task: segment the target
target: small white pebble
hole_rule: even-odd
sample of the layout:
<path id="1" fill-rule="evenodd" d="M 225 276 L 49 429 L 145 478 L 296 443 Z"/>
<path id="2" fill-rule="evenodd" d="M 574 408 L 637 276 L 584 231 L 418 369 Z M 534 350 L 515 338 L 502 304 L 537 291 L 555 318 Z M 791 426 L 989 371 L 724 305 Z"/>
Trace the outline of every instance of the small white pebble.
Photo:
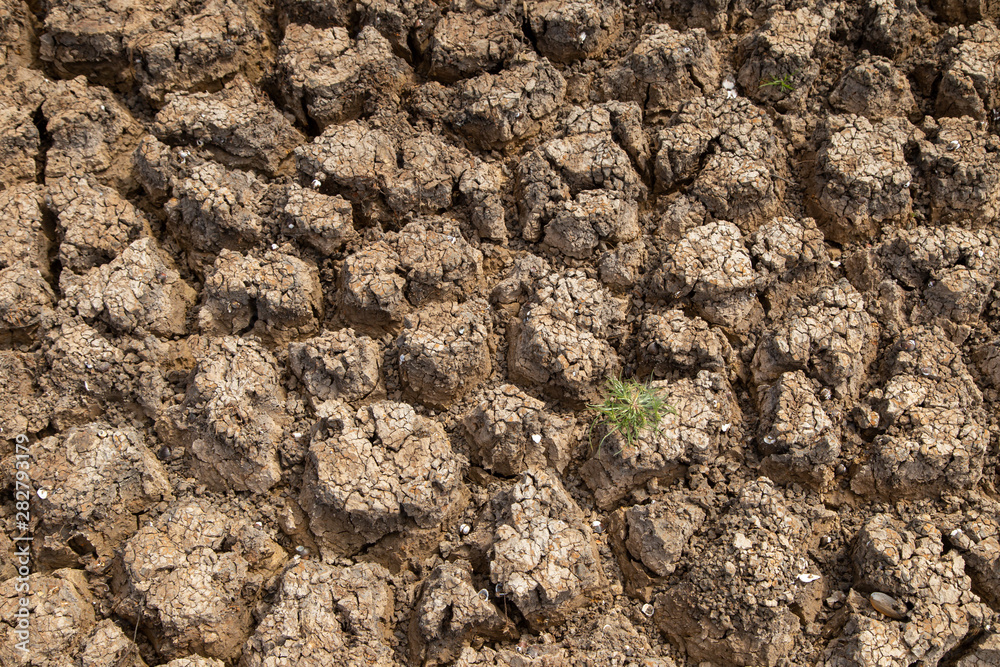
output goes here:
<path id="1" fill-rule="evenodd" d="M 101 104 L 103 105 L 100 105 L 100 110 L 103 112 L 107 110 L 105 105 Z"/>
<path id="2" fill-rule="evenodd" d="M 726 433 L 731 428 L 731 424 L 730 423 L 726 423 L 722 425 L 720 429 L 722 433 Z"/>
<path id="3" fill-rule="evenodd" d="M 471 526 L 466 523 L 462 523 L 459 528 L 459 532 L 462 536 L 467 535 L 471 532 Z"/>
<path id="4" fill-rule="evenodd" d="M 735 83 L 733 79 L 727 77 L 722 83 L 723 88 L 727 90 L 735 90 Z"/>
<path id="5" fill-rule="evenodd" d="M 797 580 L 803 583 L 811 583 L 820 579 L 820 575 L 808 573 L 805 573 L 798 575 Z"/>
<path id="6" fill-rule="evenodd" d="M 841 262 L 836 260 L 831 260 L 830 265 L 834 268 L 838 268 L 841 266 Z"/>
<path id="7" fill-rule="evenodd" d="M 289 223 L 288 226 L 289 229 L 294 229 L 294 225 L 293 223 Z"/>
<path id="8" fill-rule="evenodd" d="M 276 250 L 278 247 L 278 245 L 273 243 L 272 242 L 271 247 L 272 250 Z"/>
<path id="9" fill-rule="evenodd" d="M 533 434 L 531 437 L 532 441 L 536 444 L 540 443 L 540 442 L 542 438 L 540 434 Z"/>
<path id="10" fill-rule="evenodd" d="M 591 525 L 595 533 L 599 534 L 603 533 L 603 526 L 600 520 L 594 520 Z"/>
<path id="11" fill-rule="evenodd" d="M 39 488 L 36 492 L 39 498 L 43 499 L 47 498 L 48 494 L 47 490 L 43 488 Z"/>
<path id="12" fill-rule="evenodd" d="M 948 145 L 948 150 L 951 151 L 955 150 L 961 147 L 961 143 L 957 140 L 952 140 Z"/>
<path id="13" fill-rule="evenodd" d="M 262 522 L 258 521 L 256 521 L 253 525 L 259 529 L 263 527 L 263 526 Z"/>
<path id="14" fill-rule="evenodd" d="M 322 183 L 320 180 L 316 179 L 315 178 L 312 182 L 312 186 L 313 188 L 317 188 L 321 187 Z"/>
<path id="15" fill-rule="evenodd" d="M 955 537 L 958 535 L 962 534 L 963 531 L 959 528 L 955 529 L 949 533 L 950 537 Z"/>
<path id="16" fill-rule="evenodd" d="M 579 34 L 579 41 L 581 44 L 585 42 L 587 35 L 585 32 L 583 32 Z"/>
<path id="17" fill-rule="evenodd" d="M 773 435 L 769 434 L 763 438 L 763 441 L 767 444 L 773 444 L 777 440 L 776 439 Z"/>
<path id="18" fill-rule="evenodd" d="M 303 434 L 301 432 L 295 431 L 297 432 L 293 432 L 293 438 L 298 439 L 300 439 L 301 438 Z"/>
<path id="19" fill-rule="evenodd" d="M 463 335 L 465 332 L 465 326 L 461 327 L 458 330 L 459 335 Z"/>

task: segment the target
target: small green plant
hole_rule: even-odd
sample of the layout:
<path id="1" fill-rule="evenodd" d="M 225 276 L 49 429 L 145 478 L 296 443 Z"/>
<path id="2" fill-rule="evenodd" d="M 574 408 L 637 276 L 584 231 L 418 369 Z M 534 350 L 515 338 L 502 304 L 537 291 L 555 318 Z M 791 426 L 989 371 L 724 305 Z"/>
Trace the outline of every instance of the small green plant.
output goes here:
<path id="1" fill-rule="evenodd" d="M 765 79 L 761 81 L 759 88 L 770 87 L 774 87 L 786 92 L 791 92 L 795 90 L 794 84 L 792 86 L 792 80 L 795 74 L 787 74 L 781 77 L 774 76 L 769 79 Z"/>
<path id="2" fill-rule="evenodd" d="M 608 395 L 602 403 L 587 405 L 588 409 L 596 413 L 589 431 L 591 438 L 595 427 L 604 426 L 606 431 L 598 446 L 598 451 L 608 437 L 616 432 L 624 442 L 622 451 L 634 448 L 641 434 L 649 428 L 658 429 L 661 420 L 666 413 L 677 414 L 676 409 L 668 404 L 648 383 L 643 383 L 633 379 L 623 379 L 611 376 L 607 381 Z"/>

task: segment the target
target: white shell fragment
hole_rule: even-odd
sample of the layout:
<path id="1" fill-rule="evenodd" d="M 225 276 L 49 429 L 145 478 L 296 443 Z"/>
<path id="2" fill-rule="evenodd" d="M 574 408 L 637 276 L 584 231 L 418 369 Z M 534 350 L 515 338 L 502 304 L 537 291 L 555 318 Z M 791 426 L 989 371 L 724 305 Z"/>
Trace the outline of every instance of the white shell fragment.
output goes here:
<path id="1" fill-rule="evenodd" d="M 803 583 L 811 583 L 818 580 L 822 577 L 817 574 L 808 573 L 798 574 L 797 580 Z"/>
<path id="2" fill-rule="evenodd" d="M 541 439 L 542 439 L 540 434 L 533 434 L 531 437 L 532 441 L 536 444 L 540 443 Z"/>
<path id="3" fill-rule="evenodd" d="M 875 592 L 870 595 L 870 603 L 875 610 L 888 617 L 898 620 L 905 619 L 907 612 L 906 605 L 898 601 L 889 595 L 879 592 Z"/>
<path id="4" fill-rule="evenodd" d="M 652 616 L 654 612 L 654 608 L 652 604 L 646 603 L 641 608 L 642 613 L 648 617 Z"/>
<path id="5" fill-rule="evenodd" d="M 39 488 L 36 492 L 39 498 L 43 499 L 47 498 L 48 494 L 48 490 L 43 488 Z"/>
<path id="6" fill-rule="evenodd" d="M 459 528 L 459 532 L 462 536 L 467 535 L 471 532 L 471 526 L 466 523 L 462 523 Z"/>
<path id="7" fill-rule="evenodd" d="M 478 597 L 484 602 L 488 602 L 489 598 L 489 593 L 486 588 L 482 589 L 478 592 Z"/>

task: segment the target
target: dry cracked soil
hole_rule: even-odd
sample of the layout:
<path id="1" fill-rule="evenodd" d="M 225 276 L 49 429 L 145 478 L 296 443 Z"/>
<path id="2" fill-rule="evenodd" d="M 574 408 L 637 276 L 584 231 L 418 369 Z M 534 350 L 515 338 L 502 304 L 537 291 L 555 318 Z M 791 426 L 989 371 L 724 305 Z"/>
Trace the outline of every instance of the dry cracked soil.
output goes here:
<path id="1" fill-rule="evenodd" d="M 984 667 L 1000 665 L 1000 492 L 1000 1 L 963 0 L 0 0 L 0 601 L 0 665 L 46 667 L 604 666 L 639 667 Z M 629 448 L 589 412 L 612 375 L 645 381 L 674 408 Z"/>

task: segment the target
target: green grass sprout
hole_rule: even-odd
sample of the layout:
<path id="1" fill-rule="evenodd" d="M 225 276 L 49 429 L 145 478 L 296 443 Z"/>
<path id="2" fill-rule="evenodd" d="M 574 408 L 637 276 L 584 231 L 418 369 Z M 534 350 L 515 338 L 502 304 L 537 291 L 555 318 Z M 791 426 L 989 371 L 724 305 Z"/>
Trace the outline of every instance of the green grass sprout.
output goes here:
<path id="1" fill-rule="evenodd" d="M 602 403 L 587 405 L 588 409 L 596 413 L 590 427 L 589 435 L 592 440 L 594 428 L 605 426 L 606 432 L 598 445 L 598 451 L 609 436 L 615 433 L 619 434 L 624 444 L 619 454 L 627 449 L 634 449 L 641 434 L 648 429 L 658 429 L 661 420 L 666 413 L 678 414 L 676 409 L 665 401 L 657 390 L 653 389 L 649 383 L 643 383 L 633 379 L 622 379 L 618 377 L 610 377 L 607 381 L 608 395 Z"/>

